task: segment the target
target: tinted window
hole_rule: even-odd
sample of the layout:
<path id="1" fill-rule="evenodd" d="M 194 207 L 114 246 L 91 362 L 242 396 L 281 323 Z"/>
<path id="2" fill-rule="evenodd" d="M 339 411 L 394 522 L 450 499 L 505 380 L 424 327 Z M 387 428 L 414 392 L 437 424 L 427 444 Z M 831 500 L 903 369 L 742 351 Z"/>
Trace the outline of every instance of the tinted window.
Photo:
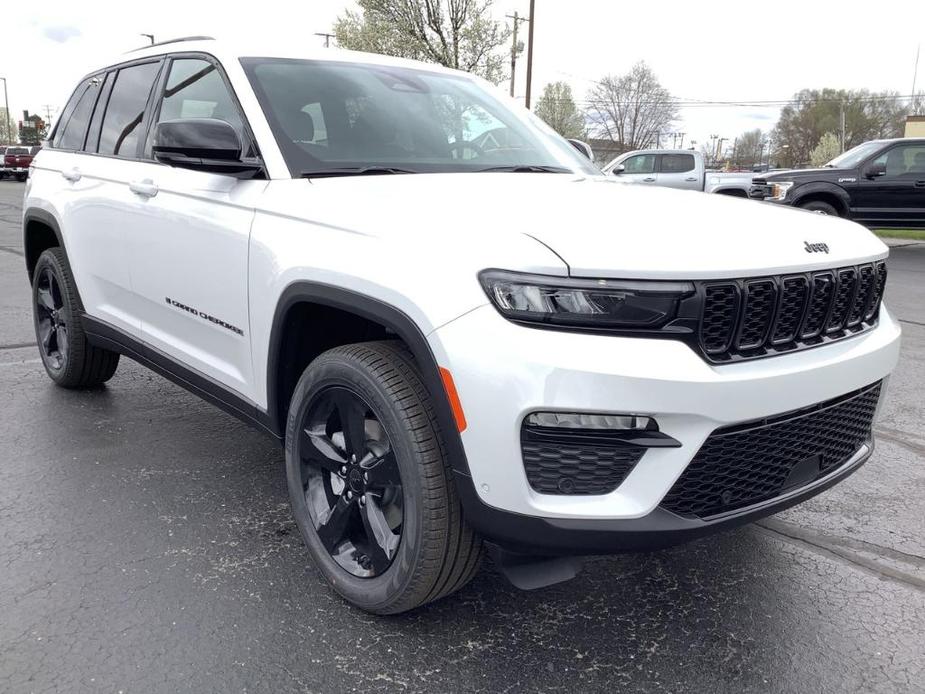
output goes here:
<path id="1" fill-rule="evenodd" d="M 100 88 L 100 93 L 88 131 L 86 142 L 84 150 L 88 152 L 96 152 L 98 145 L 102 121 L 108 99 L 114 80 L 115 72 L 106 73 L 104 84 Z"/>
<path id="2" fill-rule="evenodd" d="M 636 174 L 654 173 L 655 169 L 655 160 L 656 158 L 654 154 L 647 154 L 645 155 L 637 155 L 629 158 L 623 162 L 625 173 Z"/>
<path id="3" fill-rule="evenodd" d="M 214 64 L 204 59 L 191 59 L 172 60 L 169 75 L 156 122 L 190 118 L 209 118 L 222 120 L 232 125 L 244 142 L 244 127 L 235 101 L 220 72 Z"/>
<path id="4" fill-rule="evenodd" d="M 925 172 L 925 146 L 919 145 L 903 145 L 892 148 L 877 158 L 874 163 L 886 166 L 886 177 L 922 177 Z"/>
<path id="5" fill-rule="evenodd" d="M 694 156 L 686 154 L 663 154 L 662 156 L 660 172 L 665 173 L 681 173 L 691 171 L 695 168 Z"/>
<path id="6" fill-rule="evenodd" d="M 549 167 L 554 170 L 599 173 L 592 164 L 533 116 L 510 108 L 509 104 L 466 76 L 401 67 L 319 61 L 260 58 L 241 59 L 292 174 L 323 172 L 333 168 L 395 167 L 414 172 L 475 171 L 528 165 Z"/>
<path id="7" fill-rule="evenodd" d="M 53 148 L 58 146 L 64 131 L 64 127 L 70 119 L 77 104 L 80 100 L 92 80 L 88 79 L 79 84 L 70 98 L 57 122 L 51 139 Z"/>
<path id="8" fill-rule="evenodd" d="M 67 121 L 64 125 L 60 138 L 57 139 L 56 146 L 66 150 L 79 150 L 83 148 L 88 124 L 99 93 L 100 78 L 93 78 L 84 89 Z"/>
<path id="9" fill-rule="evenodd" d="M 149 95 L 158 72 L 159 63 L 147 63 L 120 69 L 116 77 L 105 113 L 99 147 L 99 153 L 129 157 L 134 157 L 137 153 L 137 147 L 142 131 L 145 108 Z"/>

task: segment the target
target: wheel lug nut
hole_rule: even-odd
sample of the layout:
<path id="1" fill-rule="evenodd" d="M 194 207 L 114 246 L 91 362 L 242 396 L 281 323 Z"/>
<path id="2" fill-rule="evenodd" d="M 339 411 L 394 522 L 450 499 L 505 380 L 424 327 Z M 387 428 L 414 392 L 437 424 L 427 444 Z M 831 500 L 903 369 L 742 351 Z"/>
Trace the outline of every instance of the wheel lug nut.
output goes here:
<path id="1" fill-rule="evenodd" d="M 363 479 L 365 483 L 368 483 L 369 481 L 369 477 L 368 473 L 364 473 Z"/>
<path id="2" fill-rule="evenodd" d="M 348 500 L 352 499 L 353 497 L 353 492 L 348 490 L 346 495 Z"/>
<path id="3" fill-rule="evenodd" d="M 366 503 L 366 496 L 365 494 L 360 497 L 360 505 L 365 505 Z"/>
<path id="4" fill-rule="evenodd" d="M 343 466 L 342 466 L 340 471 L 342 475 L 346 475 L 347 471 L 347 466 L 345 465 Z"/>

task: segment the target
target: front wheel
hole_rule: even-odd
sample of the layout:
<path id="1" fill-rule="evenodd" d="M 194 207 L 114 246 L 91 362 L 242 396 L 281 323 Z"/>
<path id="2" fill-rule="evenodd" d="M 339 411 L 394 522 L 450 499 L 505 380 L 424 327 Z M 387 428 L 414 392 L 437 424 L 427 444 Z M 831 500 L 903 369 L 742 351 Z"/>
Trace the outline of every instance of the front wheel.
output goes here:
<path id="1" fill-rule="evenodd" d="M 827 202 L 819 200 L 813 200 L 799 204 L 798 207 L 816 213 L 829 216 L 839 216 L 838 212 L 834 206 Z"/>
<path id="2" fill-rule="evenodd" d="M 307 367 L 295 389 L 289 411 L 286 436 L 287 479 L 294 516 L 315 563 L 332 587 L 351 603 L 377 615 L 404 612 L 454 592 L 467 583 L 477 571 L 481 555 L 481 541 L 465 523 L 430 397 L 418 374 L 411 356 L 399 343 L 375 342 L 343 346 L 324 353 Z"/>

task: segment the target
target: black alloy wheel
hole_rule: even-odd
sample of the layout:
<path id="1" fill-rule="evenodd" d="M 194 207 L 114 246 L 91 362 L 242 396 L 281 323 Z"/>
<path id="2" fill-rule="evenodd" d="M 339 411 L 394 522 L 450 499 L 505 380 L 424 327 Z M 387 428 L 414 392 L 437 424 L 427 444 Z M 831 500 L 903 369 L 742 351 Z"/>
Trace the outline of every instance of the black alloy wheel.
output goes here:
<path id="1" fill-rule="evenodd" d="M 51 266 L 46 265 L 41 270 L 37 279 L 36 302 L 35 306 L 39 346 L 45 361 L 53 370 L 61 370 L 66 367 L 68 355 L 68 323 L 60 283 Z"/>
<path id="2" fill-rule="evenodd" d="M 404 518 L 404 501 L 400 472 L 389 437 L 377 416 L 359 394 L 345 387 L 333 386 L 316 393 L 302 419 L 295 452 L 300 464 L 297 473 L 313 525 L 324 547 L 337 564 L 355 577 L 369 578 L 383 574 L 391 565 L 400 545 Z"/>

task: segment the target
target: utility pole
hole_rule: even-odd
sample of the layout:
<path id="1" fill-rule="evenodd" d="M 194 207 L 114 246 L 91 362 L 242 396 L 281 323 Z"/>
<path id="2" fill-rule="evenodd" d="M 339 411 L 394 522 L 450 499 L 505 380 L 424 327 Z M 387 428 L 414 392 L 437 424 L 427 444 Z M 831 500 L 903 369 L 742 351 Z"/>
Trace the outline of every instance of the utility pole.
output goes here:
<path id="1" fill-rule="evenodd" d="M 325 48 L 330 48 L 330 39 L 336 36 L 335 34 L 322 32 L 315 32 L 315 36 L 324 37 L 325 39 Z"/>
<path id="2" fill-rule="evenodd" d="M 7 144 L 14 144 L 12 138 L 12 123 L 9 108 L 7 92 L 7 81 L 5 77 L 0 77 L 4 84 L 4 99 L 6 112 L 7 128 Z"/>
<path id="3" fill-rule="evenodd" d="M 139 35 L 146 37 L 150 40 L 150 44 L 154 46 L 155 40 L 155 38 L 153 34 L 146 33 L 142 33 Z"/>
<path id="4" fill-rule="evenodd" d="M 840 101 L 840 151 L 842 154 L 845 150 L 846 144 L 846 117 L 844 101 Z"/>
<path id="5" fill-rule="evenodd" d="M 530 14 L 529 21 L 528 46 L 526 84 L 525 105 L 527 109 L 530 109 L 531 103 L 532 75 L 534 43 L 535 17 L 535 0 L 530 0 Z"/>
<path id="6" fill-rule="evenodd" d="M 520 23 L 529 21 L 528 18 L 522 17 L 516 12 L 512 15 L 506 15 L 508 18 L 513 19 L 513 32 L 512 37 L 511 62 L 510 96 L 515 98 L 515 88 L 516 66 L 517 58 L 523 50 L 523 44 L 518 42 L 518 28 Z"/>
<path id="7" fill-rule="evenodd" d="M 915 92 L 917 84 L 917 73 L 919 61 L 921 44 L 917 46 L 916 56 L 913 76 L 912 89 L 910 93 L 914 104 L 915 97 Z"/>
<path id="8" fill-rule="evenodd" d="M 734 140 L 732 155 L 732 163 L 733 167 L 737 168 L 737 142 L 738 138 L 736 137 Z"/>

